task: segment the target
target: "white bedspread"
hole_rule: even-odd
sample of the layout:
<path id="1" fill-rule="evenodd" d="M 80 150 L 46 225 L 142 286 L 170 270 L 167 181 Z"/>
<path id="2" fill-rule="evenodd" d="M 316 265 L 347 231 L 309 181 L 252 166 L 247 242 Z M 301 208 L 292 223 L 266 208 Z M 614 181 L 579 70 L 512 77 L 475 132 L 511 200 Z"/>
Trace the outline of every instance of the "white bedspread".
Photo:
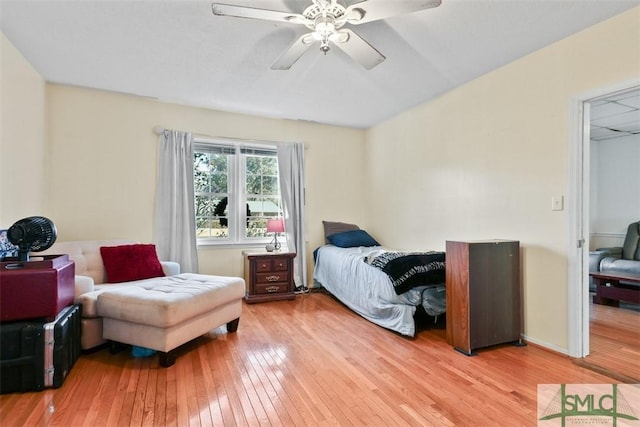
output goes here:
<path id="1" fill-rule="evenodd" d="M 314 279 L 349 308 L 368 320 L 381 326 L 408 336 L 415 336 L 415 322 L 413 318 L 417 305 L 421 304 L 422 292 L 427 286 L 414 288 L 400 295 L 396 295 L 390 279 L 384 272 L 366 263 L 364 259 L 372 253 L 385 249 L 379 246 L 369 247 L 341 248 L 331 245 L 325 245 L 318 249 L 317 258 L 314 273 Z"/>

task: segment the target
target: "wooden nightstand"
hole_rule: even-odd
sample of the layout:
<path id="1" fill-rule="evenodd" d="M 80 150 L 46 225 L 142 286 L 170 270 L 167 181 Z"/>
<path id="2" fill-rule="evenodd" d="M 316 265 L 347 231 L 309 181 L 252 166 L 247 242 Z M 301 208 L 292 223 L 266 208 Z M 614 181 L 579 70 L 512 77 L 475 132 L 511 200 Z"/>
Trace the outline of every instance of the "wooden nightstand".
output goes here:
<path id="1" fill-rule="evenodd" d="M 293 275 L 293 259 L 296 255 L 295 253 L 283 252 L 244 251 L 244 278 L 247 285 L 247 291 L 245 297 L 246 303 L 252 303 L 279 300 L 290 300 L 295 298 Z"/>

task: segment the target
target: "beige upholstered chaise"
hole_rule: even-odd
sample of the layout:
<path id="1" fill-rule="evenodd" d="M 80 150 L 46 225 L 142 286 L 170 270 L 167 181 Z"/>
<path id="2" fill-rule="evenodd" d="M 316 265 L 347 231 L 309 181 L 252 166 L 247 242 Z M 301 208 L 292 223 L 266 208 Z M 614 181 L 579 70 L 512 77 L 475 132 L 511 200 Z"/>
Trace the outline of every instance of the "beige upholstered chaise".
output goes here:
<path id="1" fill-rule="evenodd" d="M 103 240 L 99 241 L 80 241 L 58 242 L 40 255 L 67 254 L 75 263 L 76 272 L 75 289 L 75 302 L 82 305 L 82 350 L 89 350 L 108 341 L 129 344 L 160 351 L 160 363 L 164 366 L 169 366 L 174 362 L 170 352 L 179 346 L 213 329 L 226 324 L 228 332 L 235 332 L 242 309 L 242 299 L 245 293 L 245 284 L 243 278 L 185 273 L 180 274 L 180 266 L 174 262 L 160 262 L 165 276 L 128 282 L 109 284 L 100 250 L 104 246 L 111 247 L 132 244 L 129 240 Z"/>

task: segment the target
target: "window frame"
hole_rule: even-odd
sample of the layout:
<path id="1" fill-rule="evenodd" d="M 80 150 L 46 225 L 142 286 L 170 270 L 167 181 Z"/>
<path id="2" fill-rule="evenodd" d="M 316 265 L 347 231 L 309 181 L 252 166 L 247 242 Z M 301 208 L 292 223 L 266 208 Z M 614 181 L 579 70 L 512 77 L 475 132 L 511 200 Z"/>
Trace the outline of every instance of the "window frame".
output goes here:
<path id="1" fill-rule="evenodd" d="M 263 246 L 273 240 L 273 236 L 257 237 L 246 237 L 247 223 L 246 207 L 247 201 L 246 184 L 246 155 L 266 153 L 275 157 L 277 162 L 277 145 L 246 141 L 228 140 L 220 138 L 212 138 L 194 137 L 194 152 L 207 152 L 207 147 L 233 148 L 234 154 L 228 153 L 227 192 L 228 202 L 227 207 L 228 229 L 228 237 L 224 239 L 209 237 L 197 237 L 197 246 L 228 247 L 258 247 Z M 283 217 L 282 197 L 280 191 L 280 179 L 278 174 L 278 196 L 280 200 L 280 210 L 277 216 Z"/>

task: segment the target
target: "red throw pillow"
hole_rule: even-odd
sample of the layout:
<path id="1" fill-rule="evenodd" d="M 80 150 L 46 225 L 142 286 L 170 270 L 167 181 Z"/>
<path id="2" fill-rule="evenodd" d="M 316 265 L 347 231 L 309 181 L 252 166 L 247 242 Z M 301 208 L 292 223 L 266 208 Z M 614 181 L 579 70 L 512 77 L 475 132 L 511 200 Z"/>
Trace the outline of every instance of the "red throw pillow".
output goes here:
<path id="1" fill-rule="evenodd" d="M 117 283 L 165 276 L 156 251 L 155 245 L 151 244 L 130 244 L 132 245 L 110 246 L 99 247 L 101 254 L 107 277 L 108 283 Z"/>

